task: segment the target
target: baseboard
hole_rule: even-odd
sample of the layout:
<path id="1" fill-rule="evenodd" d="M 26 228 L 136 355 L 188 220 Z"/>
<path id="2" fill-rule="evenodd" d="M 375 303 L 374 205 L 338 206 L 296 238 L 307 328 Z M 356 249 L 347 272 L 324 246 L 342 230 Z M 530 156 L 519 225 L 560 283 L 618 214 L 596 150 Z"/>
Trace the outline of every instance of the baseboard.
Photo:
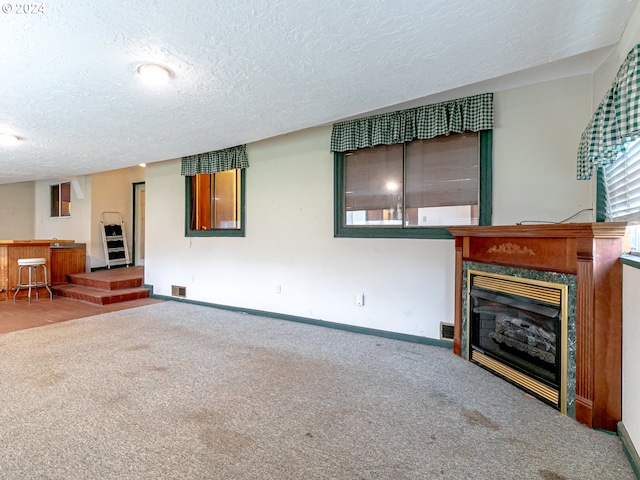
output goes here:
<path id="1" fill-rule="evenodd" d="M 169 301 L 173 301 L 215 308 L 243 313 L 253 315 L 290 321 L 357 333 L 414 343 L 440 347 L 448 349 L 452 349 L 454 345 L 450 341 L 435 339 L 413 335 L 393 332 L 326 321 L 322 320 L 296 316 L 272 312 L 204 302 L 169 296 L 154 294 L 152 285 L 143 285 L 151 291 L 150 297 Z"/>
<path id="2" fill-rule="evenodd" d="M 618 430 L 618 434 L 621 440 L 625 454 L 627 457 L 634 472 L 637 479 L 640 480 L 640 457 L 631 440 L 626 429 L 623 424 L 623 422 L 619 422 L 617 426 Z"/>

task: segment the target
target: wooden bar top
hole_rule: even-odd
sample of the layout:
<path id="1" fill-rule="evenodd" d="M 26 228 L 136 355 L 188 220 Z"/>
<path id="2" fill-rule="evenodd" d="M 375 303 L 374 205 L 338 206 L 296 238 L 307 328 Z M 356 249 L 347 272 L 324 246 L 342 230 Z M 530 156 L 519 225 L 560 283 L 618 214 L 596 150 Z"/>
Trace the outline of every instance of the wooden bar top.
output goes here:
<path id="1" fill-rule="evenodd" d="M 45 239 L 35 239 L 31 240 L 0 240 L 0 245 L 8 245 L 19 246 L 23 245 L 30 246 L 51 245 L 61 243 L 74 243 L 73 240 Z"/>

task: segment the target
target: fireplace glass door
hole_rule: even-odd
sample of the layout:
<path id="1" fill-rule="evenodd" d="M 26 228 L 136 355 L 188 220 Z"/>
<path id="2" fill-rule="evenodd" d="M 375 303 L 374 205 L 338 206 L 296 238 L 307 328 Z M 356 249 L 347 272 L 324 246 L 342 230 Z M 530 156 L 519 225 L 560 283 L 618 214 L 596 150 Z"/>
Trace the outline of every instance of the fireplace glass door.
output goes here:
<path id="1" fill-rule="evenodd" d="M 562 285 L 470 270 L 468 285 L 468 316 L 470 347 L 470 360 L 482 366 L 557 408 L 563 411 L 566 363 L 566 309 L 567 287 Z"/>

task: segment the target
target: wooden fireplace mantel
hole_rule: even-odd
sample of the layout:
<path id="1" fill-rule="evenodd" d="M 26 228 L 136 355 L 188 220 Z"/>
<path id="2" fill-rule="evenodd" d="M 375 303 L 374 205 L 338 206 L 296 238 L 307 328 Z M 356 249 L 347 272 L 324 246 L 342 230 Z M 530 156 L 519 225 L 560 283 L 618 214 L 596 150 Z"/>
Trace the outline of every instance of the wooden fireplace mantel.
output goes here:
<path id="1" fill-rule="evenodd" d="M 577 282 L 576 315 L 576 391 L 575 416 L 577 420 L 591 427 L 615 431 L 621 418 L 622 322 L 622 267 L 619 260 L 626 223 L 588 223 L 469 227 L 451 227 L 447 229 L 455 236 L 455 285 L 454 352 L 461 356 L 463 281 L 463 262 L 468 261 L 519 268 L 575 274 Z"/>

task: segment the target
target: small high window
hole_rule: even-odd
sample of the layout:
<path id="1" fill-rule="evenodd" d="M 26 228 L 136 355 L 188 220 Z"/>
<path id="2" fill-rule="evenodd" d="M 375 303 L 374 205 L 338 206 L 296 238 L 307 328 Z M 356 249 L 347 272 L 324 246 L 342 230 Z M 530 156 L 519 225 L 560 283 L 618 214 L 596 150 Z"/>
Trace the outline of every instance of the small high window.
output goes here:
<path id="1" fill-rule="evenodd" d="M 186 236 L 244 236 L 243 200 L 244 196 L 244 169 L 234 169 L 210 174 L 198 174 L 186 177 L 187 197 L 187 220 Z"/>
<path id="2" fill-rule="evenodd" d="M 71 182 L 62 182 L 50 186 L 51 210 L 51 217 L 67 217 L 71 216 Z"/>

